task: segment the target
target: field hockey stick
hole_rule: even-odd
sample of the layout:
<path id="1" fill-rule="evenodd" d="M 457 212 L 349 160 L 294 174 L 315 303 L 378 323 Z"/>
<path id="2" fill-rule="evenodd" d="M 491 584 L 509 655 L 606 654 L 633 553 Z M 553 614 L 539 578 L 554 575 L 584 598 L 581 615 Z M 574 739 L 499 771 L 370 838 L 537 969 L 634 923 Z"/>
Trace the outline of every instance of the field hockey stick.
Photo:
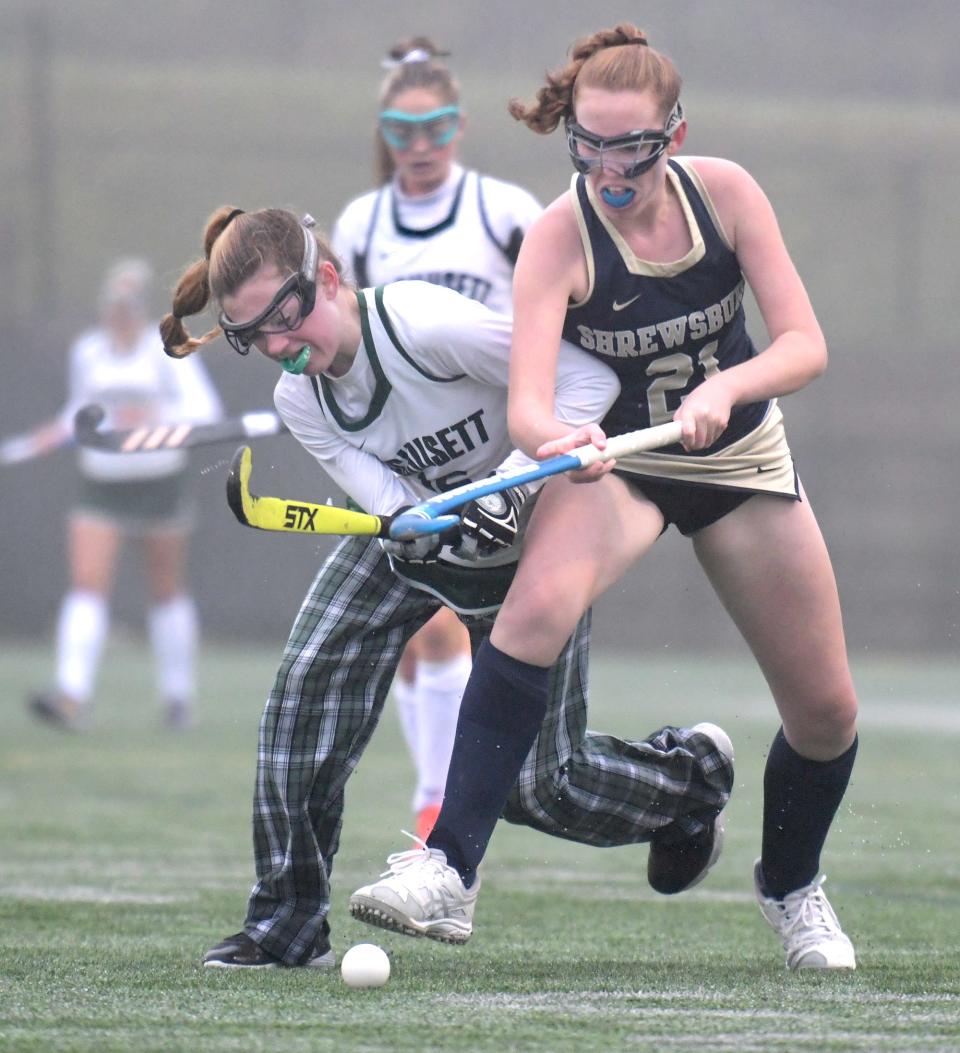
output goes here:
<path id="1" fill-rule="evenodd" d="M 214 423 L 199 424 L 187 423 L 153 425 L 124 430 L 98 430 L 105 416 L 105 409 L 96 403 L 83 407 L 75 414 L 74 423 L 76 439 L 81 445 L 118 453 L 135 453 L 159 450 L 183 449 L 241 439 L 277 435 L 288 430 L 275 412 L 266 410 L 250 412 Z"/>
<path id="2" fill-rule="evenodd" d="M 368 536 L 387 538 L 390 518 L 367 514 L 333 506 L 268 496 L 259 496 L 250 490 L 249 481 L 252 470 L 252 453 L 249 446 L 241 446 L 234 455 L 227 477 L 227 501 L 238 521 L 243 525 L 262 530 L 321 535 Z"/>
<path id="3" fill-rule="evenodd" d="M 511 469 L 500 474 L 475 481 L 430 498 L 395 517 L 389 528 L 392 540 L 409 541 L 419 536 L 440 533 L 458 524 L 459 516 L 448 514 L 474 499 L 573 470 L 585 468 L 592 464 L 673 444 L 679 441 L 682 431 L 680 423 L 676 421 L 608 438 L 605 450 L 601 450 L 591 444 L 581 446 L 528 467 Z"/>

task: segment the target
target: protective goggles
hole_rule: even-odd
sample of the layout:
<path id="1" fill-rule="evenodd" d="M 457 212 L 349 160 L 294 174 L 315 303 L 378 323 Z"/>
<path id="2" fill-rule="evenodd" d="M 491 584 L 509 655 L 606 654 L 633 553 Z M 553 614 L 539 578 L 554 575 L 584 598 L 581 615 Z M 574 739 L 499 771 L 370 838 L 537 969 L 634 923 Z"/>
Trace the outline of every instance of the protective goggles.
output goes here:
<path id="1" fill-rule="evenodd" d="M 450 105 L 421 114 L 412 114 L 398 110 L 385 110 L 379 114 L 379 127 L 384 140 L 390 147 L 399 150 L 405 150 L 411 147 L 418 136 L 424 135 L 432 147 L 438 148 L 448 145 L 456 134 L 460 126 L 460 108 L 455 105 Z"/>
<path id="2" fill-rule="evenodd" d="M 633 179 L 644 173 L 656 163 L 672 140 L 674 132 L 683 119 L 682 105 L 678 101 L 667 120 L 664 130 L 635 130 L 619 136 L 604 138 L 594 135 L 572 120 L 566 122 L 567 143 L 570 156 L 575 169 L 584 174 L 599 169 L 619 175 L 626 179 Z"/>
<path id="3" fill-rule="evenodd" d="M 314 218 L 306 214 L 301 221 L 304 235 L 304 254 L 299 271 L 286 279 L 263 311 L 247 322 L 237 323 L 230 321 L 221 310 L 218 322 L 228 344 L 241 355 L 246 355 L 260 337 L 295 330 L 314 309 L 316 298 L 316 271 L 318 255 L 317 242 L 310 231 L 315 224 Z"/>

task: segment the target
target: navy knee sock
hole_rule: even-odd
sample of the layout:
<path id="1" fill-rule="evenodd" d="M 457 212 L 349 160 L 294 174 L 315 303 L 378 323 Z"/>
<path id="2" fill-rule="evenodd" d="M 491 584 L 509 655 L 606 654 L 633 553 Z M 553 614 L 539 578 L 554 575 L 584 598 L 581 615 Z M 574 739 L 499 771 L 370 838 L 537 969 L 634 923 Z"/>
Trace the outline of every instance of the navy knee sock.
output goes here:
<path id="1" fill-rule="evenodd" d="M 460 708 L 455 741 L 446 783 L 443 805 L 427 844 L 446 852 L 448 863 L 459 871 L 465 884 L 469 886 L 525 759 L 540 729 L 547 707 L 550 670 L 514 659 L 485 640 L 477 653 Z"/>
<path id="2" fill-rule="evenodd" d="M 764 777 L 764 809 L 762 843 L 762 869 L 765 893 L 777 899 L 812 882 L 820 870 L 820 855 L 833 819 L 848 785 L 858 746 L 857 738 L 841 756 L 829 761 L 820 762 L 803 758 L 788 744 L 781 727 L 768 754 Z"/>

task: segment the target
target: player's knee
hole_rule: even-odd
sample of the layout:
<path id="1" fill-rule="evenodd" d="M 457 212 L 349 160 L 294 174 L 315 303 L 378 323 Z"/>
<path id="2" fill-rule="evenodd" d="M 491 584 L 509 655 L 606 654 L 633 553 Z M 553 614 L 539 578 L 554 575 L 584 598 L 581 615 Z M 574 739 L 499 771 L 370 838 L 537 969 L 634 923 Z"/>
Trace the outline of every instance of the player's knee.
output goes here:
<path id="1" fill-rule="evenodd" d="M 574 598 L 564 592 L 559 583 L 546 587 L 524 590 L 516 597 L 511 593 L 498 614 L 492 639 L 495 644 L 505 643 L 508 653 L 536 664 L 552 664 L 571 635 L 583 611 Z"/>
<path id="2" fill-rule="evenodd" d="M 453 658 L 469 652 L 469 638 L 462 624 L 453 612 L 442 608 L 416 634 L 419 658 L 435 661 Z"/>
<path id="3" fill-rule="evenodd" d="M 850 745 L 856 733 L 857 705 L 856 697 L 851 689 L 838 689 L 807 700 L 801 707 L 796 708 L 788 719 L 783 720 L 788 739 L 798 752 L 812 759 L 828 760 L 842 752 Z"/>

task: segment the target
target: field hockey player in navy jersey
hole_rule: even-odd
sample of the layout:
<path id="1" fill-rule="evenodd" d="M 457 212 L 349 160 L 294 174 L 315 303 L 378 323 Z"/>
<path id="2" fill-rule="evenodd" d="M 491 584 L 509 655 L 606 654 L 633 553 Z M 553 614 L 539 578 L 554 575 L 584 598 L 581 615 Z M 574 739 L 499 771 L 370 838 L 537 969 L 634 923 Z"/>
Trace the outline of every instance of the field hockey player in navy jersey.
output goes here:
<path id="1" fill-rule="evenodd" d="M 562 127 L 575 173 L 569 191 L 550 204 L 524 240 L 516 270 L 509 406 L 510 435 L 522 450 L 541 458 L 621 432 L 674 419 L 683 425 L 681 445 L 597 465 L 576 478 L 560 477 L 546 484 L 531 519 L 518 571 L 488 642 L 479 651 L 463 701 L 443 807 L 417 867 L 411 865 L 357 892 L 358 916 L 432 925 L 439 914 L 473 914 L 477 867 L 515 774 L 504 758 L 522 755 L 546 698 L 547 671 L 582 615 L 672 525 L 691 539 L 696 558 L 760 664 L 782 721 L 766 760 L 761 851 L 752 880 L 762 914 L 782 940 L 791 969 L 853 969 L 856 955 L 822 889 L 821 850 L 850 778 L 857 747 L 855 694 L 848 666 L 838 594 L 827 549 L 793 464 L 776 399 L 810 384 L 827 366 L 826 343 L 766 196 L 744 168 L 713 157 L 678 158 L 687 130 L 676 69 L 633 25 L 624 24 L 583 39 L 528 106 L 514 100 L 510 112 L 539 134 Z M 619 376 L 622 392 L 603 421 L 557 438 L 552 393 L 562 338 L 608 364 Z M 767 329 L 768 343 L 759 353 L 746 332 L 742 299 L 749 285 Z M 498 748 L 479 749 L 473 728 L 499 717 Z M 689 836 L 691 860 L 716 836 L 709 825 Z"/>

